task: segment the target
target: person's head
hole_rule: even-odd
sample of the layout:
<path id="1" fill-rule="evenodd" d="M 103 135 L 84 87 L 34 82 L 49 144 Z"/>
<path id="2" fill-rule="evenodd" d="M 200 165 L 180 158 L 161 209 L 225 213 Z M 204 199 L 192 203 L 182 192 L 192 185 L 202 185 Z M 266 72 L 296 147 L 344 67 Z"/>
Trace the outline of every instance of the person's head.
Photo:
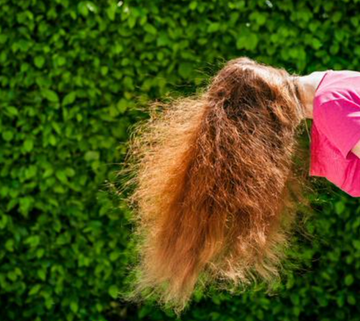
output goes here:
<path id="1" fill-rule="evenodd" d="M 270 284 L 279 276 L 285 248 L 289 245 L 290 230 L 295 219 L 296 203 L 300 200 L 306 202 L 300 193 L 302 185 L 300 178 L 295 178 L 292 158 L 296 148 L 296 128 L 304 118 L 296 77 L 292 76 L 283 69 L 265 65 L 246 57 L 241 57 L 229 61 L 211 80 L 208 86 L 201 93 L 188 97 L 176 98 L 172 103 L 152 104 L 165 107 L 161 112 L 150 111 L 151 117 L 142 124 L 138 124 L 129 143 L 129 152 L 126 164 L 135 177 L 129 182 L 134 184 L 135 189 L 128 199 L 134 210 L 137 234 L 143 238 L 139 242 L 140 260 L 133 298 L 139 299 L 143 290 L 151 289 L 160 296 L 158 301 L 173 304 L 178 312 L 184 308 L 199 280 L 205 284 L 219 282 L 246 285 L 259 278 Z"/>

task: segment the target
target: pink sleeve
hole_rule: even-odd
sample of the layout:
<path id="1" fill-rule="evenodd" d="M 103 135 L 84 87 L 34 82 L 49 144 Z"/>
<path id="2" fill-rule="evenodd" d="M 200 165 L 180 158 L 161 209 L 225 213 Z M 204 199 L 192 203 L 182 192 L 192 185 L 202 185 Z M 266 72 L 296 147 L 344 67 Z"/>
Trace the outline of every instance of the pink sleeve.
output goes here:
<path id="1" fill-rule="evenodd" d="M 348 158 L 349 152 L 356 144 L 360 139 L 360 105 L 352 101 L 345 99 L 334 99 L 336 100 L 331 100 L 314 107 L 313 114 L 313 120 L 320 132 L 322 132 L 334 146 L 338 148 L 344 158 Z"/>

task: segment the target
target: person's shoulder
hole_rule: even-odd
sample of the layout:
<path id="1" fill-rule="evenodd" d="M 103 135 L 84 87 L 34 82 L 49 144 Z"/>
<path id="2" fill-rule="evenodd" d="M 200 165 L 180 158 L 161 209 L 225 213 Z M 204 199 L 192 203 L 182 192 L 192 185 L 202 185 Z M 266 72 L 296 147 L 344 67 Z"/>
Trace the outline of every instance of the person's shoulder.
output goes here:
<path id="1" fill-rule="evenodd" d="M 323 75 L 319 77 L 320 79 L 317 87 L 315 93 L 313 102 L 315 106 L 316 105 L 327 104 L 334 100 L 340 103 L 354 103 L 360 106 L 360 71 L 349 70 L 345 69 L 339 70 L 334 70 L 330 69 Z"/>
<path id="2" fill-rule="evenodd" d="M 319 89 L 318 88 L 323 79 L 329 71 L 330 70 L 325 70 L 323 71 L 315 71 L 311 72 L 308 76 L 311 81 L 313 82 L 314 86 L 315 89 Z"/>

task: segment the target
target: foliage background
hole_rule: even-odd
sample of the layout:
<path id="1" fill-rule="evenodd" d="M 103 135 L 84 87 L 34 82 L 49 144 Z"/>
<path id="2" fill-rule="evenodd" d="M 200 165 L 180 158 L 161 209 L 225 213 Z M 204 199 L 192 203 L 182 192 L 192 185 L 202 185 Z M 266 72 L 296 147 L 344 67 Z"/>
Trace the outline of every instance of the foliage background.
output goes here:
<path id="1" fill-rule="evenodd" d="M 131 126 L 145 116 L 137 108 L 137 102 L 145 103 L 154 98 L 195 92 L 226 60 L 243 55 L 302 74 L 329 69 L 359 69 L 360 41 L 359 17 L 360 1 L 353 0 L 343 1 L 259 1 L 179 1 L 164 0 L 138 1 L 0 0 L 0 247 L 0 320 L 175 320 L 171 312 L 161 310 L 149 302 L 138 307 L 117 300 L 117 293 L 123 289 L 126 267 L 132 256 L 130 213 L 123 202 L 108 191 L 106 183 L 115 186 L 115 173 L 126 151 L 124 145 L 129 136 Z M 315 237 L 311 241 L 299 236 L 299 248 L 294 249 L 294 254 L 303 258 L 302 272 L 290 274 L 277 295 L 270 297 L 259 291 L 238 295 L 219 293 L 204 298 L 199 293 L 182 320 L 269 320 L 360 320 L 360 233 L 359 200 L 349 196 L 322 178 L 311 177 L 320 195 L 311 195 L 316 217 L 306 223 L 306 229 Z"/>

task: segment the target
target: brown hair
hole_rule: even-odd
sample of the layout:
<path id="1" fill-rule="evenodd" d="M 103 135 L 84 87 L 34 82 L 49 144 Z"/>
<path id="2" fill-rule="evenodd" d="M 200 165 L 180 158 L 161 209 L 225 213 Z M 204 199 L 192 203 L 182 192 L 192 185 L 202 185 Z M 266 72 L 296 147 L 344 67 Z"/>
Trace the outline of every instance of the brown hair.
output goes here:
<path id="1" fill-rule="evenodd" d="M 148 289 L 158 296 L 158 302 L 171 304 L 179 314 L 185 307 L 198 283 L 206 284 L 218 282 L 239 285 L 247 285 L 259 278 L 271 285 L 279 276 L 295 217 L 297 203 L 307 204 L 303 191 L 302 177 L 296 177 L 292 158 L 297 148 L 296 129 L 304 118 L 301 90 L 296 76 L 289 74 L 286 70 L 269 66 L 246 57 L 229 60 L 211 80 L 206 89 L 192 96 L 176 98 L 170 103 L 151 102 L 150 118 L 135 127 L 130 140 L 126 166 L 120 173 L 130 172 L 134 175 L 126 184 L 134 184 L 134 190 L 127 199 L 133 209 L 136 235 L 141 236 L 138 247 L 140 253 L 135 286 L 128 298 L 139 301 Z M 155 111 L 158 106 L 162 107 L 161 112 Z"/>

